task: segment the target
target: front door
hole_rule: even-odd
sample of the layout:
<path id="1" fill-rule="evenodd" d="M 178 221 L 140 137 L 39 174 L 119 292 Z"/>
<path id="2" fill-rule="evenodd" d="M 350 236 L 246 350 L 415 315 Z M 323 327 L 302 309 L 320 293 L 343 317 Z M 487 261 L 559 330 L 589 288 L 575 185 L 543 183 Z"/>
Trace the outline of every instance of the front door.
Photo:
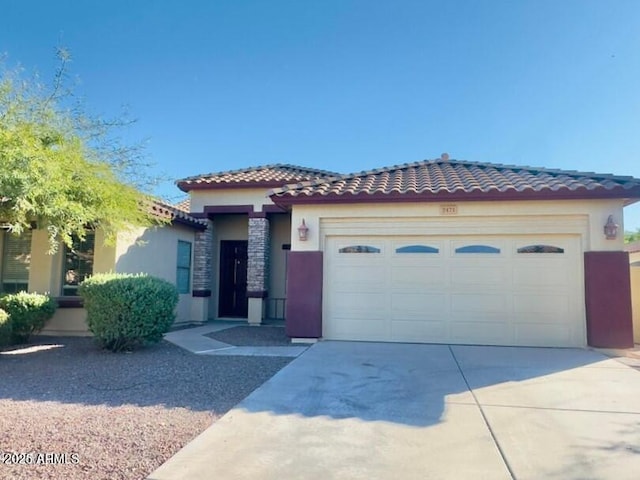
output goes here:
<path id="1" fill-rule="evenodd" d="M 247 241 L 221 241 L 220 256 L 219 308 L 218 317 L 237 317 L 246 318 L 248 314 L 247 283 Z"/>

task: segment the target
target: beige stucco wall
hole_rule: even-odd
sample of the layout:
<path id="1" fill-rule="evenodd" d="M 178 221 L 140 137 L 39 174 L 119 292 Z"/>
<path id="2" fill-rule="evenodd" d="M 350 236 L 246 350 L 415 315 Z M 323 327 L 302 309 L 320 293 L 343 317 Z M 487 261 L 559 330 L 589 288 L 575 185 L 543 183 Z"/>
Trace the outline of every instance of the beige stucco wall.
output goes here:
<path id="1" fill-rule="evenodd" d="M 34 230 L 32 235 L 31 258 L 29 277 L 29 292 L 49 293 L 53 296 L 61 295 L 62 281 L 63 248 L 61 245 L 53 255 L 48 253 L 49 244 L 46 230 Z M 102 273 L 114 270 L 115 260 L 114 247 L 104 245 L 104 235 L 99 230 L 95 235 L 94 273 Z"/>
<path id="2" fill-rule="evenodd" d="M 270 198 L 266 195 L 268 190 L 264 188 L 243 188 L 239 189 L 201 190 L 194 190 L 190 192 L 190 212 L 202 212 L 205 205 L 217 206 L 244 205 L 253 205 L 255 211 L 261 211 L 263 205 L 272 205 L 273 203 Z"/>
<path id="3" fill-rule="evenodd" d="M 141 228 L 133 228 L 128 231 L 119 233 L 115 246 L 105 245 L 101 231 L 96 232 L 93 273 L 105 273 L 111 271 L 123 273 L 147 273 L 164 279 L 175 284 L 177 260 L 177 241 L 182 240 L 194 243 L 194 230 L 178 225 L 145 229 Z M 32 256 L 29 280 L 29 291 L 47 293 L 57 297 L 61 293 L 62 247 L 53 256 L 47 253 L 48 246 L 46 232 L 34 230 L 32 242 Z M 60 308 L 41 333 L 53 335 L 80 335 L 87 334 L 86 319 L 86 311 L 81 308 Z M 190 294 L 181 294 L 176 311 L 176 324 L 198 322 L 204 321 L 203 299 L 193 299 Z M 193 270 L 193 246 L 192 248 L 192 272 Z"/>
<path id="4" fill-rule="evenodd" d="M 581 234 L 583 251 L 618 251 L 623 249 L 623 200 L 613 200 L 484 202 L 423 203 L 314 205 L 294 205 L 292 212 L 292 250 L 311 251 L 323 249 L 323 231 L 330 223 L 332 229 L 346 235 L 361 234 L 387 235 L 397 233 L 414 234 L 445 235 L 479 233 L 486 234 L 539 233 L 570 233 Z M 606 240 L 602 229 L 611 213 L 621 228 L 617 240 Z M 305 243 L 298 240 L 297 228 L 304 219 L 309 229 L 308 239 Z M 441 205 L 456 205 L 458 214 L 454 215 L 441 215 Z M 398 222 L 405 224 L 398 233 Z"/>
<path id="5" fill-rule="evenodd" d="M 174 224 L 174 227 L 134 228 L 128 231 L 119 233 L 116 246 L 114 250 L 115 264 L 113 270 L 120 273 L 139 273 L 143 272 L 167 280 L 175 285 L 176 279 L 177 257 L 177 246 L 179 240 L 190 242 L 192 246 L 192 273 L 193 271 L 193 258 L 194 230 Z M 176 324 L 202 321 L 202 318 L 192 318 L 192 295 L 188 294 L 180 294 L 179 301 L 176 312 Z"/>
<path id="6" fill-rule="evenodd" d="M 283 245 L 290 245 L 291 241 L 291 222 L 289 214 L 275 214 L 269 216 L 271 238 L 270 263 L 269 298 L 286 298 L 286 271 L 288 250 L 283 250 Z M 267 307 L 271 310 L 266 312 L 267 316 L 275 316 L 276 312 L 280 316 L 284 313 L 281 311 L 283 304 L 276 306 L 272 300 Z M 273 311 L 276 307 L 280 310 L 277 312 Z"/>
<path id="7" fill-rule="evenodd" d="M 88 330 L 86 319 L 87 314 L 85 308 L 64 308 L 57 309 L 52 319 L 47 322 L 44 329 L 40 333 L 44 335 L 63 336 L 89 336 L 93 335 Z"/>

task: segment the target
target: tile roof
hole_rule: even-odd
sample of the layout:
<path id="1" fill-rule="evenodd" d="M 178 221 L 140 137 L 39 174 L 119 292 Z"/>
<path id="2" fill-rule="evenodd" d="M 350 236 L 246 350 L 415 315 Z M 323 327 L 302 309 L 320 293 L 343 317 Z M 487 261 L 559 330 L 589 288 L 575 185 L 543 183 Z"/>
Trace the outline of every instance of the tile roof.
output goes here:
<path id="1" fill-rule="evenodd" d="M 177 181 L 178 188 L 186 192 L 195 189 L 258 187 L 270 188 L 296 182 L 318 180 L 316 179 L 338 176 L 339 173 L 287 164 L 272 164 L 267 165 L 200 175 L 188 177 Z"/>
<path id="2" fill-rule="evenodd" d="M 173 204 L 173 207 L 179 210 L 189 213 L 190 211 L 190 198 L 187 198 L 177 203 Z"/>
<path id="3" fill-rule="evenodd" d="M 636 241 L 626 244 L 625 243 L 624 250 L 630 253 L 640 252 L 640 241 Z"/>
<path id="4" fill-rule="evenodd" d="M 421 199 L 468 198 L 497 197 L 511 195 L 521 198 L 542 197 L 552 193 L 559 197 L 585 198 L 602 196 L 640 199 L 640 180 L 632 177 L 533 167 L 450 160 L 444 155 L 441 159 L 423 161 L 346 175 L 334 178 L 297 182 L 273 189 L 268 195 L 277 203 L 296 203 L 304 201 L 321 200 L 344 201 L 349 197 L 366 196 L 365 202 L 370 196 L 396 198 L 400 195 L 406 197 L 417 196 Z"/>
<path id="5" fill-rule="evenodd" d="M 172 223 L 180 223 L 201 230 L 208 228 L 206 222 L 197 218 L 182 210 L 159 200 L 154 200 L 150 202 L 150 207 L 153 214 L 161 217 L 170 218 Z"/>

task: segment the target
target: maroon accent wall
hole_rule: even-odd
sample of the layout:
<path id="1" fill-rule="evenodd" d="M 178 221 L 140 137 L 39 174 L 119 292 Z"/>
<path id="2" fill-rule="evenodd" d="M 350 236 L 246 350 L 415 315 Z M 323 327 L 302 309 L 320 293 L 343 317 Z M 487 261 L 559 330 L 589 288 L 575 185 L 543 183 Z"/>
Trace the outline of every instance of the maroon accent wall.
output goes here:
<path id="1" fill-rule="evenodd" d="M 296 251 L 290 251 L 288 257 L 287 280 L 286 325 L 286 333 L 289 337 L 304 338 L 320 338 L 322 334 L 322 297 L 323 275 L 323 253 L 319 251 L 302 252 Z"/>
<path id="2" fill-rule="evenodd" d="M 629 348 L 634 346 L 632 317 L 629 260 L 628 253 L 620 251 L 610 252 L 585 252 L 584 256 L 585 274 L 585 297 L 587 324 L 587 340 L 589 345 L 593 347 L 610 348 Z"/>
<path id="3" fill-rule="evenodd" d="M 249 218 L 267 218 L 267 214 L 268 213 L 260 211 L 262 212 L 249 212 L 248 215 Z"/>

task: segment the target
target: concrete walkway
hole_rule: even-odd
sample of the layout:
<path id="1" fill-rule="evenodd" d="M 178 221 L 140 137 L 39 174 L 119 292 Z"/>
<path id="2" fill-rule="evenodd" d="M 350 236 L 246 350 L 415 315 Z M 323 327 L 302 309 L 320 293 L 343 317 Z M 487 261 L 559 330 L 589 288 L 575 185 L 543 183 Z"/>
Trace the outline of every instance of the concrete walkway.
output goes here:
<path id="1" fill-rule="evenodd" d="M 164 338 L 168 341 L 195 354 L 214 355 L 264 356 L 296 357 L 303 353 L 310 345 L 271 346 L 241 347 L 221 342 L 205 336 L 210 333 L 240 326 L 246 326 L 246 323 L 234 322 L 215 322 L 199 327 L 182 329 L 167 333 Z M 254 328 L 277 328 L 268 326 L 257 326 Z"/>
<path id="2" fill-rule="evenodd" d="M 313 346 L 190 443 L 149 477 L 154 480 L 199 479 L 345 479 L 350 480 L 499 479 L 617 479 L 637 479 L 640 471 L 640 373 L 621 362 L 589 350 L 337 342 L 326 341 Z"/>

